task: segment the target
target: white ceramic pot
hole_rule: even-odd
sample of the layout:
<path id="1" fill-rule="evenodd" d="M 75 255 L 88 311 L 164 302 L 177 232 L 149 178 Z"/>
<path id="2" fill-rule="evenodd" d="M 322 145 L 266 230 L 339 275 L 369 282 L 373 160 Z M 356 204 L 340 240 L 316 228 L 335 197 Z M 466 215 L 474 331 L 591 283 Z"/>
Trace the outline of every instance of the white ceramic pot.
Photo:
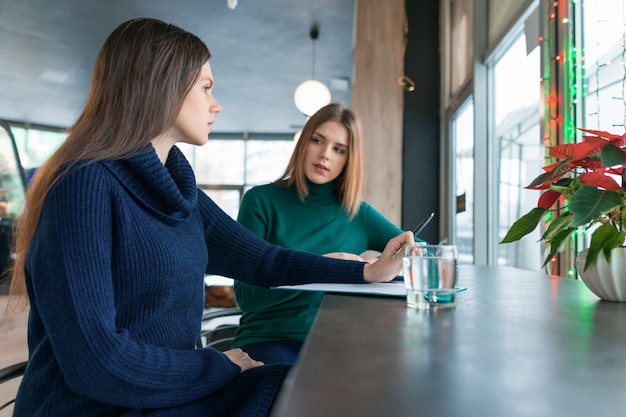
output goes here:
<path id="1" fill-rule="evenodd" d="M 607 262 L 606 258 L 603 253 L 599 253 L 596 263 L 584 271 L 584 267 L 588 249 L 584 249 L 576 258 L 576 266 L 582 279 L 589 289 L 596 295 L 604 300 L 626 302 L 626 248 L 616 248 L 611 251 L 610 262 Z"/>

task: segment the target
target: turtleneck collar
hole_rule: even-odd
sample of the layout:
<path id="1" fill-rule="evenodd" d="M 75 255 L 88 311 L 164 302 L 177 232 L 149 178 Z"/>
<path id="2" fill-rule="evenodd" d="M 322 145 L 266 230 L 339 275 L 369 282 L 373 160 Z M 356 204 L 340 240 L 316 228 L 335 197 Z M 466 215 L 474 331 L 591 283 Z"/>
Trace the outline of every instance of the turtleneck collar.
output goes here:
<path id="1" fill-rule="evenodd" d="M 197 202 L 197 188 L 194 174 L 188 162 L 180 150 L 174 146 L 170 151 L 165 165 L 162 164 L 153 146 L 150 144 L 143 149 L 135 153 L 127 159 L 114 161 L 109 160 L 102 162 L 109 170 L 124 186 L 131 193 L 156 215 L 166 222 L 174 222 L 185 219 L 196 206 Z"/>
<path id="2" fill-rule="evenodd" d="M 320 204 L 326 204 L 337 203 L 339 200 L 335 189 L 336 185 L 335 180 L 322 184 L 318 184 L 314 183 L 307 179 L 306 182 L 309 192 L 305 200 L 307 203 Z"/>

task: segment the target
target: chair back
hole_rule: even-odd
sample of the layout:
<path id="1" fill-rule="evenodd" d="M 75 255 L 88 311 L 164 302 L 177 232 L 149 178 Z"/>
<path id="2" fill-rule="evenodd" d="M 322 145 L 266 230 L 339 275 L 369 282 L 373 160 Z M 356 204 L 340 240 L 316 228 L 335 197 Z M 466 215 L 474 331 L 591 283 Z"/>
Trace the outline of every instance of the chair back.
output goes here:
<path id="1" fill-rule="evenodd" d="M 212 347 L 221 351 L 229 350 L 231 342 L 235 335 L 242 312 L 238 307 L 229 307 L 227 308 L 211 308 L 204 312 L 202 319 L 202 329 L 196 345 L 197 348 Z"/>
<path id="2" fill-rule="evenodd" d="M 23 361 L 0 369 L 0 386 L 4 387 L 8 385 L 10 381 L 11 381 L 19 377 L 23 376 L 27 365 L 27 361 Z M 8 402 L 6 398 L 1 399 L 0 411 L 5 409 L 15 402 L 15 397 L 17 390 L 16 390 L 8 397 Z M 6 392 L 3 388 L 1 392 Z"/>

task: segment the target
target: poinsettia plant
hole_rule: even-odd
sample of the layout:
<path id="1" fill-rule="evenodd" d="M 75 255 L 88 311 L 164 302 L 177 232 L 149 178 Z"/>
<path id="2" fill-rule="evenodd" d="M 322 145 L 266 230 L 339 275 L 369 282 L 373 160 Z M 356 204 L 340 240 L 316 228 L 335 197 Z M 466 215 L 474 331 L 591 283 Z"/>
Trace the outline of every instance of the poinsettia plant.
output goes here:
<path id="1" fill-rule="evenodd" d="M 583 225 L 587 229 L 597 225 L 591 236 L 590 246 L 585 264 L 585 270 L 596 261 L 599 254 L 603 253 L 608 262 L 612 249 L 624 245 L 626 234 L 626 177 L 625 173 L 626 159 L 626 135 L 618 135 L 596 130 L 578 129 L 585 133 L 583 142 L 548 147 L 549 155 L 557 161 L 543 167 L 544 173 L 535 178 L 526 188 L 542 191 L 536 207 L 515 222 L 500 243 L 507 243 L 517 241 L 534 230 L 542 219 L 546 218 L 546 226 L 541 238 L 549 249 L 544 265 L 560 250 L 566 240 Z M 560 211 L 553 207 L 559 198 L 562 202 Z"/>

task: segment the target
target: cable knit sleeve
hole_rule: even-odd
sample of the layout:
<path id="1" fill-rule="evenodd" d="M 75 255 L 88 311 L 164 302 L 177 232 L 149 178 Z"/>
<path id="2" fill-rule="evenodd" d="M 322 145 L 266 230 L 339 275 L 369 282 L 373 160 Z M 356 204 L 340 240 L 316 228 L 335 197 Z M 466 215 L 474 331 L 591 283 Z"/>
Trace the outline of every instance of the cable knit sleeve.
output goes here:
<path id="1" fill-rule="evenodd" d="M 199 208 L 204 222 L 206 242 L 209 256 L 207 272 L 230 277 L 251 284 L 264 287 L 304 284 L 317 282 L 340 283 L 364 283 L 363 272 L 365 263 L 328 258 L 313 254 L 286 249 L 268 243 L 255 235 L 224 213 L 209 197 L 199 192 Z"/>

